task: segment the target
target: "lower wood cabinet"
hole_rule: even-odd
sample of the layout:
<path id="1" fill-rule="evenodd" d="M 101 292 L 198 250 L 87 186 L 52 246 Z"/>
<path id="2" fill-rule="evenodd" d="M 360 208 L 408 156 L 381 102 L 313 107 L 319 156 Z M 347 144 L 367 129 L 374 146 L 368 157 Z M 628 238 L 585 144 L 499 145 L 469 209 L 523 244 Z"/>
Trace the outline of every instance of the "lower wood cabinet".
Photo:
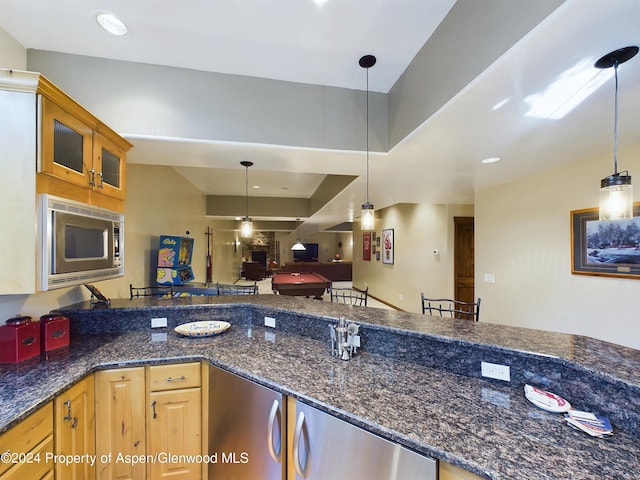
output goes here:
<path id="1" fill-rule="evenodd" d="M 71 456 L 76 456 L 73 461 L 66 462 L 56 461 L 55 466 L 55 475 L 57 479 L 72 480 L 83 480 L 95 478 L 95 463 L 90 460 L 95 457 L 95 433 L 94 376 L 92 373 L 58 396 L 54 400 L 54 449 L 56 455 Z"/>
<path id="2" fill-rule="evenodd" d="M 482 477 L 480 477 L 472 473 L 455 466 L 443 461 L 439 461 L 439 480 L 481 480 Z"/>
<path id="3" fill-rule="evenodd" d="M 97 467 L 97 478 L 125 480 L 136 479 L 144 479 L 146 475 L 145 463 L 136 463 L 124 460 L 146 454 L 145 429 L 145 367 L 137 367 L 98 371 L 95 375 L 96 403 L 96 452 L 99 458 L 108 461 L 100 461 Z"/>
<path id="4" fill-rule="evenodd" d="M 97 470 L 97 479 L 151 479 L 199 480 L 203 478 L 204 466 L 196 460 L 206 446 L 203 436 L 203 414 L 202 410 L 203 386 L 200 362 L 179 364 L 156 365 L 100 371 L 96 373 L 96 447 L 99 458 L 111 455 L 110 462 L 101 463 Z"/>
<path id="5" fill-rule="evenodd" d="M 17 425 L 0 435 L 0 453 L 9 452 L 10 456 L 7 461 L 0 462 L 0 480 L 20 480 L 53 478 L 54 463 L 50 460 L 53 453 L 53 411 L 52 402 L 50 402 L 32 414 Z"/>

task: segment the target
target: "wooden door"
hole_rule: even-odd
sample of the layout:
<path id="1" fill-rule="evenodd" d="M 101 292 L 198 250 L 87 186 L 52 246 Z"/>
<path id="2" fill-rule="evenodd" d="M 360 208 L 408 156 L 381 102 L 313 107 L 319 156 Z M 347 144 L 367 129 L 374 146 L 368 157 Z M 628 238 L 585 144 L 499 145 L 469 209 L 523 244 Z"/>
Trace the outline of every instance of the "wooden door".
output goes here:
<path id="1" fill-rule="evenodd" d="M 474 217 L 454 217 L 454 276 L 455 283 L 454 294 L 456 300 L 472 303 L 475 302 L 474 279 Z"/>
<path id="2" fill-rule="evenodd" d="M 178 456 L 195 456 L 201 454 L 202 440 L 202 428 L 201 387 L 155 392 L 149 394 L 149 407 L 147 421 L 148 455 L 163 455 L 170 453 L 173 457 L 164 461 L 149 464 L 147 478 L 151 480 L 165 479 L 184 480 L 195 480 L 201 478 L 201 464 L 196 462 L 180 462 Z"/>
<path id="3" fill-rule="evenodd" d="M 146 453 L 145 432 L 145 367 L 135 367 L 100 371 L 95 374 L 96 394 L 96 452 L 99 458 L 111 454 L 111 461 L 97 464 L 97 479 L 138 480 L 143 480 L 146 475 L 145 464 L 121 461 L 115 456 L 141 456 Z"/>
<path id="4" fill-rule="evenodd" d="M 76 455 L 84 460 L 70 462 L 66 465 L 62 462 L 56 462 L 55 467 L 55 478 L 69 480 L 82 480 L 95 478 L 95 464 L 91 465 L 89 458 L 95 456 L 94 376 L 91 374 L 54 399 L 54 439 L 55 445 L 54 450 L 57 455 Z"/>

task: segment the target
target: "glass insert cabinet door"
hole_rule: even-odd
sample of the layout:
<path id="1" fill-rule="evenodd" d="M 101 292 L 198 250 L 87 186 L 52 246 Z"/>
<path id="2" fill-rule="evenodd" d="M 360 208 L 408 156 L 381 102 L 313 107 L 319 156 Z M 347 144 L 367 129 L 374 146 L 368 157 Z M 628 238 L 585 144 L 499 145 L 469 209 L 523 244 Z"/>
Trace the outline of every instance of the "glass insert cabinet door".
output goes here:
<path id="1" fill-rule="evenodd" d="M 92 166 L 92 142 L 93 132 L 91 128 L 74 116 L 48 99 L 42 98 L 42 141 L 40 171 L 57 177 L 74 184 L 89 188 L 90 172 Z"/>
<path id="2" fill-rule="evenodd" d="M 99 190 L 103 193 L 113 197 L 124 199 L 125 152 L 120 149 L 111 141 L 98 133 L 94 132 L 93 137 L 93 167 L 95 174 L 94 189 Z"/>

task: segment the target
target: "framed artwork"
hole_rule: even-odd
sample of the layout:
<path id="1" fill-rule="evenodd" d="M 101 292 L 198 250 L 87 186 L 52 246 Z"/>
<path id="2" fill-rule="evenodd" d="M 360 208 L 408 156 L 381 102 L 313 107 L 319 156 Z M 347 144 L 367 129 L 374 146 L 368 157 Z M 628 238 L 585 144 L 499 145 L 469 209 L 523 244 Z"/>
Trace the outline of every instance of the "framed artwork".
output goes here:
<path id="1" fill-rule="evenodd" d="M 375 240 L 376 240 L 376 246 L 379 247 L 381 246 L 380 240 L 380 236 L 377 236 Z"/>
<path id="2" fill-rule="evenodd" d="M 382 231 L 382 262 L 385 264 L 394 264 L 394 229 L 386 229 Z"/>
<path id="3" fill-rule="evenodd" d="M 627 220 L 599 221 L 598 208 L 571 211 L 572 274 L 633 278 L 640 278 L 640 201 L 634 204 L 634 218 Z"/>
<path id="4" fill-rule="evenodd" d="M 376 254 L 376 261 L 380 261 L 380 251 L 377 251 Z"/>
<path id="5" fill-rule="evenodd" d="M 366 261 L 370 261 L 371 257 L 371 233 L 369 232 L 365 232 L 367 233 L 363 233 L 363 260 Z"/>

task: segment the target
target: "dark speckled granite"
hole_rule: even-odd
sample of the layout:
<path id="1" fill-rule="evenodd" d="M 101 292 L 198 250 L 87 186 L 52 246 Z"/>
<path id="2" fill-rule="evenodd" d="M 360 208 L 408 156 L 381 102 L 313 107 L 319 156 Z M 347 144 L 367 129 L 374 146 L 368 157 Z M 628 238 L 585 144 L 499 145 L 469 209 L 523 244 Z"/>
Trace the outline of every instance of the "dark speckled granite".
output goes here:
<path id="1" fill-rule="evenodd" d="M 252 298 L 196 297 L 174 300 L 114 300 L 110 308 L 90 309 L 84 304 L 63 309 L 72 321 L 72 345 L 48 356 L 14 365 L 0 365 L 1 432 L 93 370 L 115 366 L 200 359 L 297 398 L 345 420 L 435 458 L 443 459 L 489 479 L 636 479 L 640 455 L 638 428 L 640 355 L 637 351 L 582 337 L 480 323 L 458 322 L 386 310 L 335 305 L 320 301 L 267 295 Z M 578 408 L 592 409 L 611 417 L 617 433 L 610 439 L 594 439 L 563 424 L 562 417 L 535 408 L 522 395 L 524 381 L 546 387 L 566 397 Z M 341 316 L 361 323 L 363 349 L 353 360 L 346 362 L 330 357 L 327 326 Z M 176 324 L 203 319 L 229 320 L 233 327 L 221 336 L 199 339 L 180 338 L 171 330 Z M 480 360 L 509 364 L 512 372 L 511 383 L 478 379 Z M 149 327 L 151 317 L 167 317 L 171 328 L 151 331 Z M 262 327 L 264 315 L 276 318 L 276 331 Z"/>

